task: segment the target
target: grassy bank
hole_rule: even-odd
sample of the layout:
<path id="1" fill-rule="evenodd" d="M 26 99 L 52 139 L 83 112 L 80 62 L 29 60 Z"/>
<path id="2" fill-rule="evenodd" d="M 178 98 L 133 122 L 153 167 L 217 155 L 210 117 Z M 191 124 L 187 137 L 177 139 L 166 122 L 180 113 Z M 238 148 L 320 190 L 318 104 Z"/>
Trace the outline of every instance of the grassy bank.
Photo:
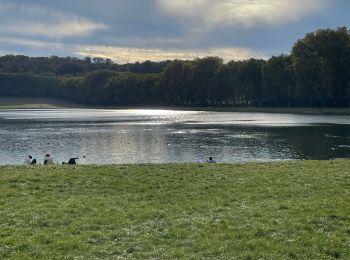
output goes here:
<path id="1" fill-rule="evenodd" d="M 217 107 L 219 108 L 213 107 L 209 107 L 207 108 L 201 108 L 197 110 L 201 110 L 207 111 L 234 112 L 252 112 L 271 113 L 275 113 L 298 114 L 313 114 L 317 115 L 318 114 L 341 115 L 350 115 L 350 108 L 308 108 L 294 107 L 290 108 L 284 107 Z"/>
<path id="2" fill-rule="evenodd" d="M 1 205 L 0 258 L 34 259 L 62 258 L 101 259 L 122 258 L 191 258 L 288 259 L 307 259 L 350 258 L 350 161 L 296 161 L 285 163 L 219 165 L 196 164 L 176 165 L 121 166 L 26 167 L 0 167 Z"/>
<path id="3" fill-rule="evenodd" d="M 65 108 L 69 108 L 80 107 L 78 106 L 80 105 L 60 100 L 45 98 L 24 98 L 0 97 L 0 109 L 46 109 Z"/>
<path id="4" fill-rule="evenodd" d="M 81 108 L 104 109 L 164 109 L 173 110 L 196 111 L 205 111 L 228 112 L 251 112 L 274 113 L 303 114 L 323 114 L 346 115 L 350 115 L 350 108 L 298 108 L 258 107 L 156 107 L 152 106 L 144 107 L 130 107 L 108 106 L 99 106 L 85 105 L 68 102 L 59 100 L 43 98 L 8 98 L 0 97 L 0 109 L 44 109 L 67 108 Z"/>

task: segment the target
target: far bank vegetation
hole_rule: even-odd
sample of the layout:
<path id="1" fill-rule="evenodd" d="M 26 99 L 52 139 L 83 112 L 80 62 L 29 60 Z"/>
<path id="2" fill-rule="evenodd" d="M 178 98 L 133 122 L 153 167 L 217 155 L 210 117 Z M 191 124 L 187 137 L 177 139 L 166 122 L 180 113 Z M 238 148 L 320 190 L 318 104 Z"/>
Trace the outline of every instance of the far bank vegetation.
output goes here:
<path id="1" fill-rule="evenodd" d="M 267 60 L 257 59 L 252 59 L 241 61 L 230 61 L 226 63 L 219 57 L 198 58 L 191 61 L 184 61 L 180 60 L 157 62 L 145 61 L 147 62 L 120 65 L 114 63 L 109 59 L 87 57 L 83 59 L 69 57 L 63 58 L 54 56 L 50 57 L 34 57 L 7 55 L 0 58 L 0 96 L 7 97 L 44 97 L 60 99 L 82 104 L 125 106 L 244 106 L 269 107 L 350 107 L 350 32 L 345 26 L 337 29 L 324 29 L 310 33 L 295 43 L 289 55 L 274 56 Z"/>

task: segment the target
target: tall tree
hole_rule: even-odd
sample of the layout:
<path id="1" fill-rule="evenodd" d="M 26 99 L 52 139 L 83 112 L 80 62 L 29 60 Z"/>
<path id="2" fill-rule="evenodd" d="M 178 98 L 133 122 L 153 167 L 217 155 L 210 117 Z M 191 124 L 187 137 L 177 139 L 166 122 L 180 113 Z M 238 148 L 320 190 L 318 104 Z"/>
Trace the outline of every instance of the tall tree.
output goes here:
<path id="1" fill-rule="evenodd" d="M 195 88 L 193 92 L 194 99 L 195 101 L 195 105 L 206 105 L 211 104 L 212 98 L 215 91 L 216 83 L 214 79 L 216 74 L 223 63 L 223 59 L 216 57 L 207 57 L 200 59 L 195 59 L 193 62 L 193 75 L 191 85 L 192 88 Z"/>
<path id="2" fill-rule="evenodd" d="M 239 62 L 238 65 L 236 77 L 236 93 L 238 98 L 240 98 L 241 102 L 247 105 L 260 105 L 262 100 L 263 94 L 263 86 L 262 75 L 261 71 L 263 66 L 265 62 L 264 60 L 251 59 Z"/>
<path id="3" fill-rule="evenodd" d="M 291 106 L 293 103 L 295 92 L 295 79 L 294 72 L 292 66 L 291 57 L 286 55 L 281 55 L 279 56 L 270 58 L 262 68 L 263 83 L 264 101 L 265 104 L 271 106 Z"/>
<path id="4" fill-rule="evenodd" d="M 347 105 L 349 97 L 347 94 L 347 90 L 350 78 L 350 33 L 346 27 L 342 27 L 335 30 L 328 29 L 320 30 L 312 33 L 308 33 L 303 39 L 297 41 L 292 50 L 292 60 L 296 76 L 297 88 L 297 93 L 302 100 L 304 105 L 321 106 L 331 105 L 336 106 L 343 106 Z"/>

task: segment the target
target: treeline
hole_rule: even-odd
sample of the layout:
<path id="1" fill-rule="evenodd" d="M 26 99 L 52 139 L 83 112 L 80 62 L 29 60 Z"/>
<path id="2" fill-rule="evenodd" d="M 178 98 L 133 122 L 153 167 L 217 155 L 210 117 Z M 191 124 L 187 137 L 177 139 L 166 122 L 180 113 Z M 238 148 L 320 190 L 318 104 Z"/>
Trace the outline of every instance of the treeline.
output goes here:
<path id="1" fill-rule="evenodd" d="M 0 57 L 0 73 L 25 73 L 49 76 L 73 76 L 84 75 L 95 70 L 106 69 L 118 72 L 129 72 L 138 74 L 147 73 L 160 73 L 170 61 L 155 62 L 149 61 L 124 64 L 123 65 L 115 64 L 111 59 L 98 57 L 90 58 L 92 57 L 86 57 L 83 59 L 79 59 L 75 57 L 59 57 L 55 56 L 47 57 L 30 57 L 22 55 L 8 55 Z"/>
<path id="2" fill-rule="evenodd" d="M 327 29 L 307 34 L 304 38 L 295 43 L 290 54 L 273 57 L 268 60 L 254 59 L 224 63 L 222 59 L 217 57 L 209 57 L 187 61 L 178 60 L 161 62 L 148 62 L 122 65 L 115 64 L 111 60 L 98 58 L 91 59 L 61 58 L 56 57 L 44 58 L 31 58 L 23 56 L 5 56 L 0 58 L 0 96 L 52 97 L 80 103 L 102 105 L 152 105 L 175 106 L 222 106 L 226 105 L 249 106 L 294 106 L 317 107 L 343 107 L 350 106 L 350 34 L 346 26 L 335 30 Z"/>

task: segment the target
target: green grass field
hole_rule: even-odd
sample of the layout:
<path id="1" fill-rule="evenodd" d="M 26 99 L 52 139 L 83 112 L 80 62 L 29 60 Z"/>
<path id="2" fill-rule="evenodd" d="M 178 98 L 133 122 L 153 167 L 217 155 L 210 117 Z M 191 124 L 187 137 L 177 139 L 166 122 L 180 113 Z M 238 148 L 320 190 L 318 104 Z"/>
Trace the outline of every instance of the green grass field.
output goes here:
<path id="1" fill-rule="evenodd" d="M 202 164 L 107 166 L 69 166 L 0 167 L 1 206 L 0 217 L 0 259 L 92 259 L 141 258 L 172 259 L 176 258 L 249 259 L 350 259 L 350 160 L 339 161 L 296 161 L 281 163 L 217 165 Z"/>

